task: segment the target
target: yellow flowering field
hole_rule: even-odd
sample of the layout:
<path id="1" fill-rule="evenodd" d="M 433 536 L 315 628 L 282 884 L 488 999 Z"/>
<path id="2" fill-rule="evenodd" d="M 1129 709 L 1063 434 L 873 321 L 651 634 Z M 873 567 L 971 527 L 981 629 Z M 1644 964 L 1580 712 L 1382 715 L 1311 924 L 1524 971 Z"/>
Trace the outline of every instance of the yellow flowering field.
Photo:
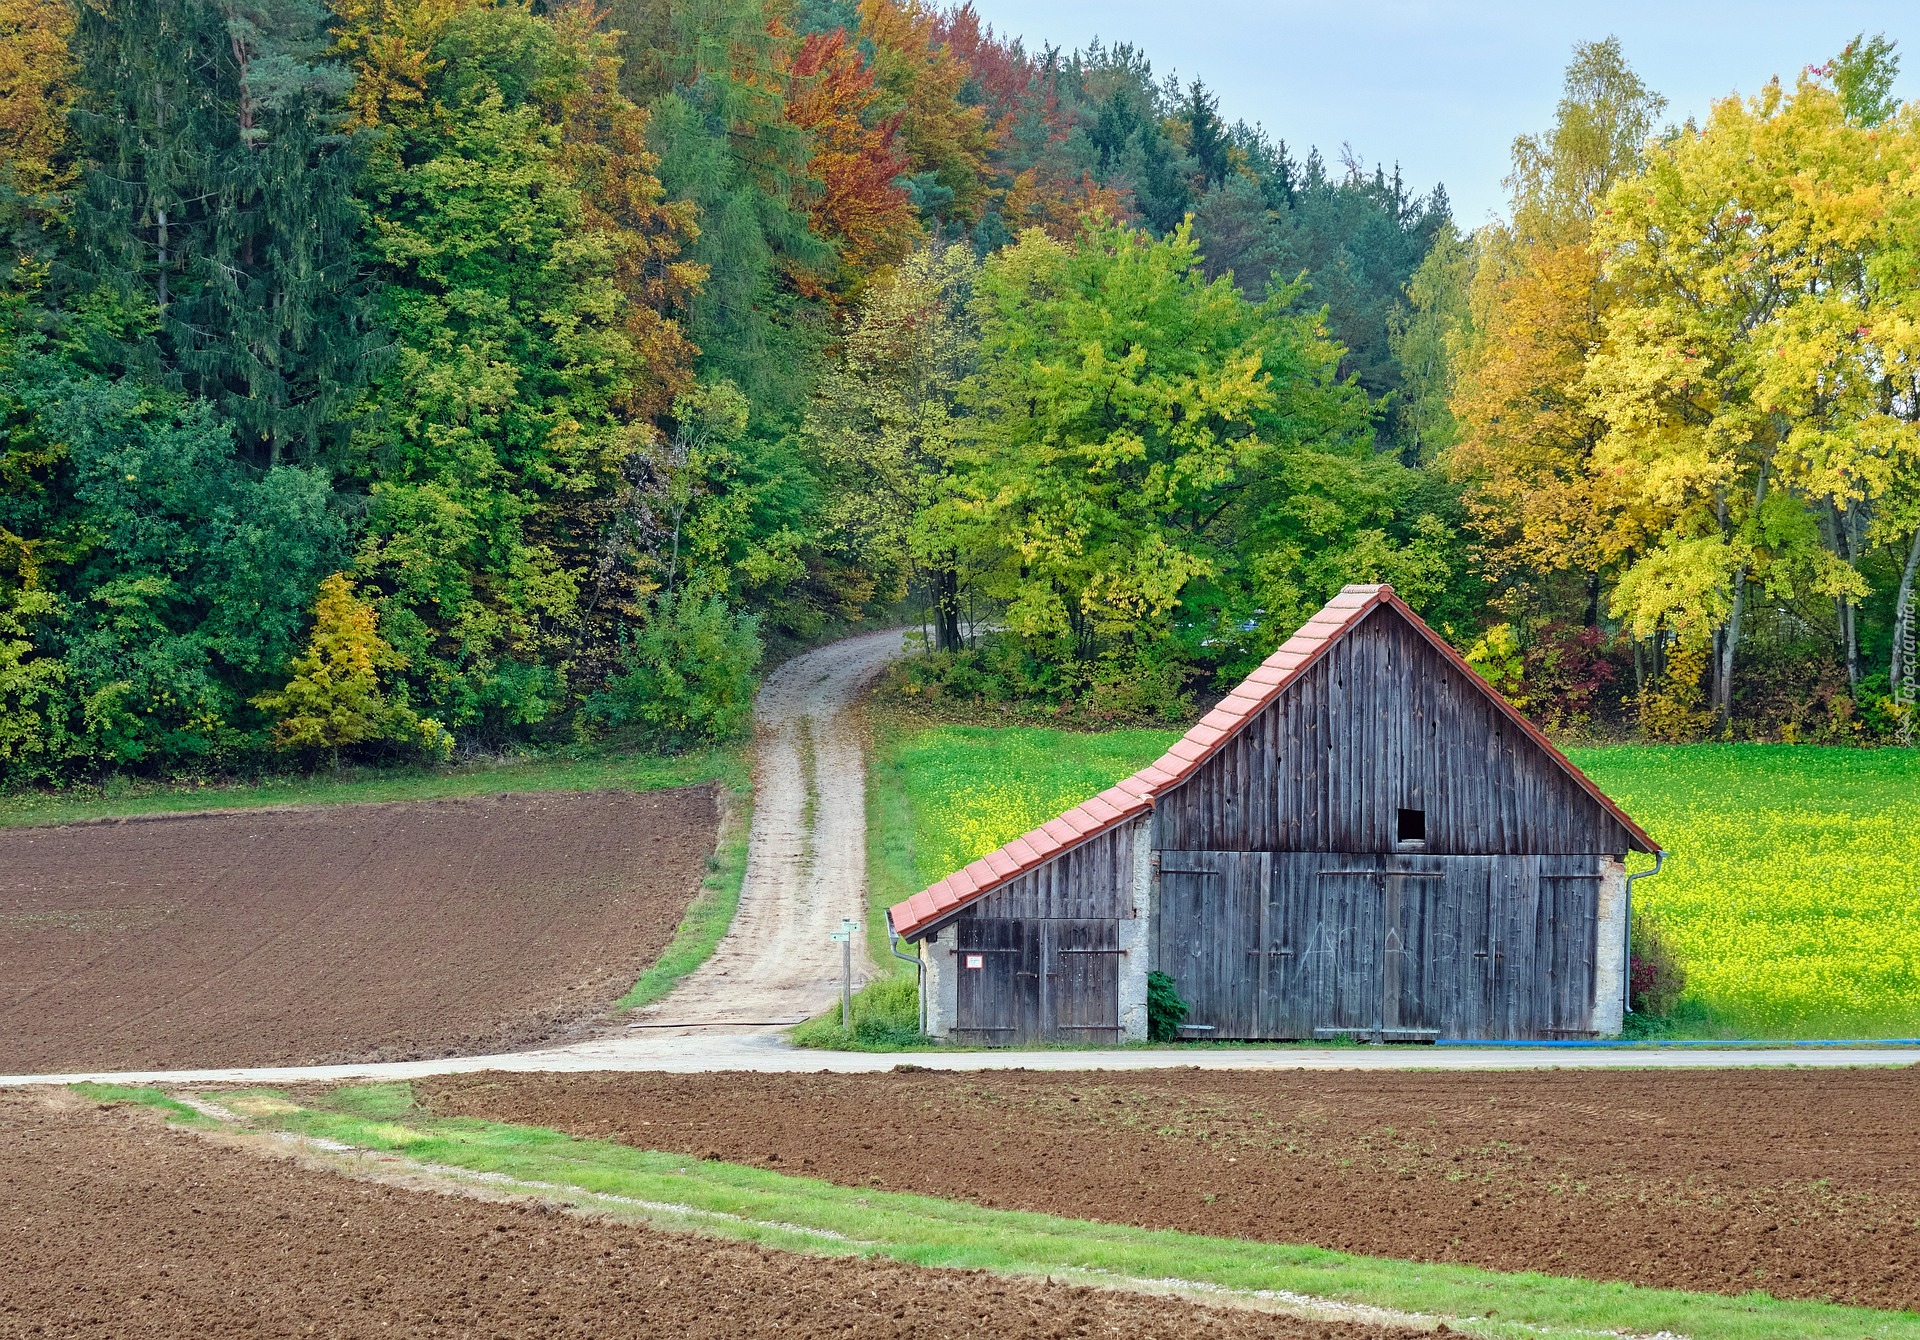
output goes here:
<path id="1" fill-rule="evenodd" d="M 1803 746 L 1699 745 L 1571 750 L 1576 762 L 1672 853 L 1661 876 L 1636 883 L 1636 902 L 1653 915 L 1688 974 L 1687 999 L 1727 1030 L 1754 1036 L 1920 1036 L 1920 752 Z"/>
<path id="2" fill-rule="evenodd" d="M 1920 1036 L 1920 751 L 1731 745 L 1591 748 L 1571 751 L 1576 761 L 1672 853 L 1662 876 L 1636 884 L 1637 905 L 1653 916 L 1689 974 L 1687 1002 L 1704 1031 L 1754 1036 Z M 902 800 L 901 880 L 922 887 L 1113 783 L 1161 754 L 1178 733 L 1137 730 L 1090 734 L 1032 728 L 939 727 L 902 737 L 887 754 Z"/>

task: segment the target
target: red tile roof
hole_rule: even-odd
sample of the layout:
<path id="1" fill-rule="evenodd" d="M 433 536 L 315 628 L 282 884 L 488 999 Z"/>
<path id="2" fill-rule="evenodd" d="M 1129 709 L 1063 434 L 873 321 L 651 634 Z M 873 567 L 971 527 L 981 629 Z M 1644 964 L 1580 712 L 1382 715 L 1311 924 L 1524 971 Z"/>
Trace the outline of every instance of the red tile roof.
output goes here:
<path id="1" fill-rule="evenodd" d="M 968 904 L 1089 839 L 1151 811 L 1155 796 L 1180 784 L 1236 732 L 1272 702 L 1329 647 L 1379 605 L 1391 605 L 1537 743 L 1567 775 L 1605 807 L 1646 852 L 1658 849 L 1652 839 L 1476 672 L 1385 585 L 1352 585 L 1343 589 L 1158 760 L 1113 787 L 889 909 L 888 917 L 898 935 L 911 939 Z"/>

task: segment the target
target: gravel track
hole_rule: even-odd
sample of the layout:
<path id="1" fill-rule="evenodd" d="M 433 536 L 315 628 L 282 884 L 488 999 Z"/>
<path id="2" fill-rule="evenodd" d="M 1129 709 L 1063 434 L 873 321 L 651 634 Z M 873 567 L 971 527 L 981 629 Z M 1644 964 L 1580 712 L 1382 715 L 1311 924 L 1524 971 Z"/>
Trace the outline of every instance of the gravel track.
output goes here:
<path id="1" fill-rule="evenodd" d="M 738 913 L 712 957 L 663 1000 L 641 1013 L 645 1022 L 680 1024 L 796 1022 L 826 1009 L 839 995 L 842 971 L 841 950 L 827 938 L 845 917 L 866 924 L 865 736 L 853 714 L 863 688 L 903 649 L 903 634 L 893 629 L 837 642 L 788 661 L 770 675 L 760 691 L 755 710 L 755 797 L 748 856 Z M 876 974 L 860 936 L 854 944 L 855 987 Z M 650 1030 L 644 1044 L 672 1048 L 675 1029 Z"/>

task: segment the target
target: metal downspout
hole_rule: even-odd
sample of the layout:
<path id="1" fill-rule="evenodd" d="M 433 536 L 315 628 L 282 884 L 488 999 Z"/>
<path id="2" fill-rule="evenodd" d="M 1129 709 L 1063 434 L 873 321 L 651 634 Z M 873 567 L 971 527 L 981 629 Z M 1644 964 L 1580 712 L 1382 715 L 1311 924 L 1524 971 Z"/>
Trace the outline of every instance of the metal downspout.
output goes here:
<path id="1" fill-rule="evenodd" d="M 916 967 L 917 977 L 917 993 L 919 1009 L 919 1028 L 922 1035 L 927 1033 L 927 1004 L 924 986 L 925 980 L 925 962 L 921 956 L 904 954 L 899 948 L 900 938 L 894 928 L 890 909 L 886 914 L 887 929 L 891 951 L 896 958 L 913 963 Z"/>
<path id="2" fill-rule="evenodd" d="M 1623 1013 L 1631 1013 L 1631 972 L 1632 968 L 1631 935 L 1634 881 L 1660 873 L 1667 853 L 1663 850 L 1655 850 L 1655 864 L 1654 868 L 1627 875 L 1625 883 L 1625 897 L 1626 905 L 1624 918 L 1626 943 L 1623 959 L 1623 969 L 1626 979 L 1623 985 Z"/>

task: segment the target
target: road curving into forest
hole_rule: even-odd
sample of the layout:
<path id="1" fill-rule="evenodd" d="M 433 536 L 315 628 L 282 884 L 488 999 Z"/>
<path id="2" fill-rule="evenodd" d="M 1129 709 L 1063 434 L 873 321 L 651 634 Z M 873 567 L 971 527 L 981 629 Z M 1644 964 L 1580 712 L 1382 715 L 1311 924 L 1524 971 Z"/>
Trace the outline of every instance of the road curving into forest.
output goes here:
<path id="1" fill-rule="evenodd" d="M 666 999 L 638 1013 L 640 1028 L 662 1041 L 725 1029 L 769 1033 L 823 1011 L 838 997 L 842 976 L 842 950 L 828 938 L 844 918 L 866 924 L 865 730 L 857 718 L 857 699 L 886 664 L 904 651 L 903 633 L 896 629 L 843 640 L 786 661 L 767 678 L 756 703 L 754 801 L 747 866 L 735 921 L 708 961 L 682 981 Z M 875 974 L 862 933 L 853 940 L 855 988 Z"/>

